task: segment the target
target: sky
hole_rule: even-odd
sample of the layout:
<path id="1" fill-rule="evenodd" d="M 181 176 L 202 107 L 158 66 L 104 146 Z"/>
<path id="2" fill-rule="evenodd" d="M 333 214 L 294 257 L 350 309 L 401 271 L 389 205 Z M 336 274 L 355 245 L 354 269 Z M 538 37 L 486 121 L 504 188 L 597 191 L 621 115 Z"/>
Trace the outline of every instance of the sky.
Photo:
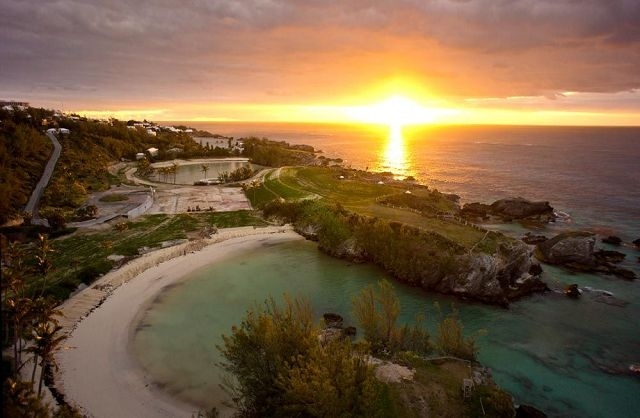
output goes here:
<path id="1" fill-rule="evenodd" d="M 145 118 L 152 120 L 328 121 L 371 120 L 388 108 L 390 97 L 406 99 L 423 111 L 426 120 L 437 123 L 482 123 L 596 125 L 640 125 L 640 0 L 629 0 L 139 0 L 0 0 L 0 99 L 28 100 L 32 105 L 78 112 L 96 117 Z M 361 115 L 371 109 L 369 118 Z"/>

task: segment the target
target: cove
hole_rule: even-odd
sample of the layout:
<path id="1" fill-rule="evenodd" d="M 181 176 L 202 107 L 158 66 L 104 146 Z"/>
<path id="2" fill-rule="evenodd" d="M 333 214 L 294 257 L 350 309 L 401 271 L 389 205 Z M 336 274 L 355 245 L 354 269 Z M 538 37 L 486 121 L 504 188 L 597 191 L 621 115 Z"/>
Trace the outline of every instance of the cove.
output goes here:
<path id="1" fill-rule="evenodd" d="M 625 373 L 630 363 L 637 362 L 640 349 L 640 310 L 635 302 L 619 307 L 598 302 L 595 296 L 587 295 L 577 302 L 554 293 L 535 296 L 513 304 L 508 310 L 456 301 L 447 297 L 427 294 L 417 289 L 394 283 L 402 305 L 402 321 L 409 321 L 418 314 L 424 314 L 432 335 L 437 318 L 434 302 L 438 302 L 446 314 L 453 302 L 460 311 L 466 334 L 485 329 L 489 333 L 479 339 L 479 360 L 492 370 L 496 382 L 513 395 L 517 403 L 528 403 L 540 408 L 550 416 L 621 417 L 634 416 L 640 409 L 640 379 Z M 132 348 L 141 365 L 157 384 L 170 394 L 202 408 L 219 405 L 225 397 L 219 386 L 221 382 L 220 369 L 215 366 L 220 360 L 216 346 L 235 324 L 239 324 L 247 309 L 271 296 L 281 302 L 283 292 L 294 297 L 308 297 L 319 319 L 323 312 L 337 312 L 350 320 L 351 300 L 363 287 L 374 284 L 387 274 L 372 265 L 358 265 L 328 257 L 317 250 L 315 243 L 296 241 L 277 244 L 265 244 L 260 248 L 232 256 L 193 273 L 175 286 L 163 292 L 142 315 L 132 339 Z M 549 284 L 573 281 L 583 286 L 606 289 L 621 297 L 630 290 L 637 292 L 635 284 L 588 275 L 568 277 L 563 270 L 546 267 L 545 279 Z"/>

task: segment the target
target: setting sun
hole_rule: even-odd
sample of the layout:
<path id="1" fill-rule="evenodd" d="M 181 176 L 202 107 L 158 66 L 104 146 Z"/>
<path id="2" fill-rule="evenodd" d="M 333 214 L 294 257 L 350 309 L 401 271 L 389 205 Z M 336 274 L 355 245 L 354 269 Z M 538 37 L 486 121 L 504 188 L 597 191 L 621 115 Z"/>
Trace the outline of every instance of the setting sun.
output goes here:
<path id="1" fill-rule="evenodd" d="M 345 109 L 345 113 L 351 118 L 356 121 L 364 123 L 384 124 L 393 127 L 400 127 L 405 125 L 428 124 L 435 122 L 438 115 L 449 112 L 442 109 L 437 109 L 425 107 L 414 100 L 399 95 L 395 95 L 383 101 L 367 106 L 359 106 L 349 107 Z"/>

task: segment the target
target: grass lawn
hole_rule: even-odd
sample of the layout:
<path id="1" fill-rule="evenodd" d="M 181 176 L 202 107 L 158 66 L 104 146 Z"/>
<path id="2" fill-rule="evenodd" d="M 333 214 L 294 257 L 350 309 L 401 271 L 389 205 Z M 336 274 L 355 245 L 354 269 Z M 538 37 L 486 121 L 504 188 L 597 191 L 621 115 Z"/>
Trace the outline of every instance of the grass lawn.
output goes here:
<path id="1" fill-rule="evenodd" d="M 495 233 L 487 233 L 483 230 L 455 222 L 431 216 L 425 216 L 407 208 L 396 208 L 379 204 L 377 200 L 384 197 L 403 194 L 410 189 L 415 196 L 425 199 L 434 210 L 446 212 L 453 208 L 452 202 L 444 197 L 433 196 L 427 189 L 416 187 L 412 184 L 377 184 L 377 182 L 363 180 L 347 170 L 318 167 L 289 167 L 271 171 L 266 177 L 264 182 L 260 187 L 249 189 L 247 195 L 255 208 L 275 198 L 281 198 L 287 200 L 296 200 L 304 198 L 322 198 L 340 203 L 346 208 L 360 214 L 404 223 L 437 233 L 468 248 L 492 254 L 496 251 L 498 244 L 507 238 Z M 344 179 L 339 177 L 345 174 Z"/>
<path id="2" fill-rule="evenodd" d="M 267 224 L 252 211 L 238 211 L 233 212 L 180 214 L 175 216 L 161 215 L 149 215 L 126 223 L 127 228 L 119 232 L 112 229 L 94 232 L 78 232 L 73 235 L 51 240 L 51 246 L 55 251 L 52 255 L 53 268 L 49 277 L 51 292 L 58 297 L 65 298 L 81 281 L 90 282 L 99 275 L 108 272 L 114 264 L 106 258 L 112 254 L 128 256 L 137 256 L 139 248 L 159 246 L 163 241 L 187 238 L 212 225 L 222 228 L 254 225 L 259 226 Z"/>
<path id="3" fill-rule="evenodd" d="M 108 203 L 111 202 L 117 202 L 126 201 L 129 199 L 128 196 L 121 194 L 115 193 L 117 194 L 110 194 L 102 196 L 99 200 L 99 201 Z"/>

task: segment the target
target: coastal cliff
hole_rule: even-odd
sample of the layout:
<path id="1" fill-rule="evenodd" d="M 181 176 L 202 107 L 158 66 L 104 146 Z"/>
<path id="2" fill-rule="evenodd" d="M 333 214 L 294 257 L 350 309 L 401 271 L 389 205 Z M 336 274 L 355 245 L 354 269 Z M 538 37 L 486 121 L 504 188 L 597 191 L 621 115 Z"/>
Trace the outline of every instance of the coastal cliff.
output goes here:
<path id="1" fill-rule="evenodd" d="M 491 304 L 506 306 L 512 301 L 535 292 L 543 291 L 547 288 L 540 278 L 541 268 L 532 258 L 532 250 L 524 242 L 509 238 L 499 233 L 487 231 L 483 239 L 471 248 L 467 247 L 440 234 L 397 222 L 356 214 L 343 210 L 326 207 L 319 211 L 317 207 L 303 209 L 299 206 L 312 206 L 312 203 L 299 204 L 298 210 L 291 210 L 291 204 L 279 203 L 286 206 L 280 213 L 297 213 L 296 219 L 288 219 L 294 222 L 297 231 L 307 238 L 318 241 L 320 250 L 332 256 L 359 262 L 370 262 L 381 267 L 398 281 L 427 290 Z M 310 211 L 316 215 L 307 215 Z"/>

